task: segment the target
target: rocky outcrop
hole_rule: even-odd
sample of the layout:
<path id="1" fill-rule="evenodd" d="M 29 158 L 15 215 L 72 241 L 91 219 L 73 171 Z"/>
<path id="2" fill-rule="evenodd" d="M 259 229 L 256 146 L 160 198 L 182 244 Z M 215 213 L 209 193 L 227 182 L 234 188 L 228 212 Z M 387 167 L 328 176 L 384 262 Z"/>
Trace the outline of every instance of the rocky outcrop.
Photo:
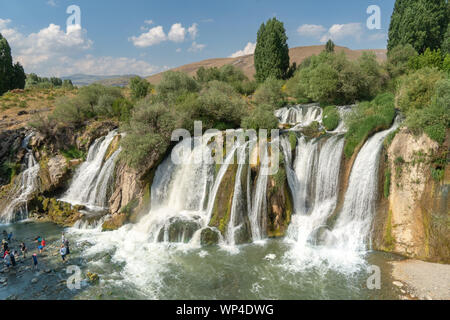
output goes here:
<path id="1" fill-rule="evenodd" d="M 292 197 L 288 185 L 286 177 L 283 181 L 277 183 L 273 177 L 270 177 L 268 183 L 268 205 L 267 228 L 267 233 L 268 237 L 281 237 L 285 236 L 289 225 L 290 224 L 293 207 Z M 278 170 L 285 170 L 281 168 Z"/>
<path id="2" fill-rule="evenodd" d="M 395 137 L 387 151 L 387 166 L 385 170 L 385 191 L 389 196 L 382 221 L 376 222 L 383 225 L 383 235 L 375 239 L 374 244 L 375 248 L 400 254 L 406 256 L 426 260 L 448 262 L 449 258 L 448 249 L 449 238 L 448 227 L 448 185 L 449 181 L 448 174 L 448 166 L 443 181 L 437 181 L 432 177 L 433 164 L 440 155 L 439 145 L 424 134 L 417 137 L 410 133 L 406 129 L 402 129 Z M 447 232 L 438 232 L 443 226 Z M 445 145 L 440 148 L 449 148 Z"/>
<path id="3" fill-rule="evenodd" d="M 67 180 L 70 174 L 70 164 L 64 156 L 60 155 L 55 156 L 47 160 L 43 158 L 40 162 L 40 169 L 39 173 L 40 185 L 40 192 L 46 194 L 52 193 L 59 190 L 67 184 Z"/>
<path id="4" fill-rule="evenodd" d="M 82 206 L 72 205 L 68 203 L 60 201 L 54 198 L 47 198 L 39 196 L 31 201 L 29 207 L 30 211 L 32 211 L 31 216 L 39 220 L 51 221 L 60 225 L 67 226 L 73 226 L 75 222 L 81 218 L 83 214 L 79 212 L 85 208 Z"/>

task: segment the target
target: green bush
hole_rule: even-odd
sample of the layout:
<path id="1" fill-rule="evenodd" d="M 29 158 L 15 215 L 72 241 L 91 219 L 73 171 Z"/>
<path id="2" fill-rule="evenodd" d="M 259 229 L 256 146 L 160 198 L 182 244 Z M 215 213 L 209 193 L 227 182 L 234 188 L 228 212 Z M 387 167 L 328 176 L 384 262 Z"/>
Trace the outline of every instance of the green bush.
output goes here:
<path id="1" fill-rule="evenodd" d="M 129 121 L 133 107 L 133 105 L 131 102 L 124 98 L 119 98 L 114 101 L 112 105 L 112 111 L 114 115 L 114 116 L 118 117 L 120 121 L 125 122 Z"/>
<path id="2" fill-rule="evenodd" d="M 338 126 L 341 119 L 338 111 L 335 106 L 329 106 L 324 109 L 323 114 L 323 121 L 322 119 L 323 124 L 326 129 L 326 130 L 331 131 L 335 130 Z"/>
<path id="3" fill-rule="evenodd" d="M 270 134 L 270 130 L 278 128 L 278 119 L 274 115 L 271 105 L 264 104 L 260 104 L 255 107 L 252 111 L 249 116 L 243 118 L 241 126 L 246 129 L 253 129 L 257 131 L 260 129 L 264 129 L 268 130 L 268 134 Z"/>
<path id="4" fill-rule="evenodd" d="M 62 155 L 67 159 L 69 160 L 74 159 L 85 159 L 86 154 L 75 146 L 71 146 L 67 149 L 63 150 L 61 150 Z"/>
<path id="5" fill-rule="evenodd" d="M 121 130 L 127 133 L 121 140 L 122 151 L 121 156 L 129 165 L 135 168 L 144 167 L 148 161 L 153 161 L 163 155 L 167 150 L 170 144 L 170 138 L 173 130 L 179 127 L 179 121 L 172 110 L 168 110 L 165 104 L 161 103 L 153 103 L 150 99 L 145 99 L 138 102 L 132 115 L 129 122 L 122 124 Z"/>
<path id="6" fill-rule="evenodd" d="M 388 58 L 386 66 L 388 72 L 391 77 L 395 78 L 405 74 L 409 71 L 409 61 L 414 58 L 418 55 L 416 50 L 409 44 L 405 45 L 399 45 L 392 49 L 388 53 Z"/>
<path id="7" fill-rule="evenodd" d="M 389 93 L 379 94 L 372 102 L 364 102 L 357 105 L 357 106 L 345 119 L 348 130 L 346 134 L 346 141 L 344 149 L 345 156 L 349 158 L 352 156 L 356 148 L 365 141 L 369 136 L 378 131 L 388 129 L 391 125 L 395 117 L 394 96 Z"/>
<path id="8" fill-rule="evenodd" d="M 436 83 L 444 77 L 438 69 L 423 68 L 421 69 L 402 77 L 399 81 L 399 86 L 396 95 L 396 106 L 406 114 L 411 111 L 418 110 L 430 105 L 432 97 L 434 96 Z"/>
<path id="9" fill-rule="evenodd" d="M 320 55 L 310 57 L 303 62 L 293 77 L 287 82 L 286 87 L 287 93 L 298 100 L 305 101 L 314 101 L 326 104 L 344 104 L 353 103 L 358 100 L 373 98 L 383 87 L 387 77 L 378 63 L 374 54 L 364 53 L 357 62 L 348 60 L 344 53 L 337 54 L 333 53 L 322 52 Z"/>
<path id="10" fill-rule="evenodd" d="M 173 99 L 180 95 L 188 93 L 197 92 L 201 89 L 199 85 L 193 78 L 182 72 L 168 71 L 163 74 L 160 82 L 157 87 L 157 91 L 163 99 L 171 98 Z"/>
<path id="11" fill-rule="evenodd" d="M 151 87 L 150 83 L 146 80 L 138 76 L 136 76 L 131 79 L 129 84 L 132 98 L 137 99 L 145 98 L 147 95 Z"/>
<path id="12" fill-rule="evenodd" d="M 273 78 L 269 78 L 257 88 L 254 94 L 253 99 L 256 104 L 264 104 L 271 107 L 272 111 L 283 107 L 286 103 L 286 97 L 282 90 L 283 81 Z"/>
<path id="13" fill-rule="evenodd" d="M 418 70 L 424 68 L 435 68 L 443 70 L 443 63 L 445 58 L 445 54 L 442 54 L 440 49 L 434 50 L 430 50 L 428 47 L 423 54 L 416 56 L 411 58 L 409 62 L 409 68 L 413 70 Z"/>
<path id="14" fill-rule="evenodd" d="M 208 119 L 214 122 L 214 127 L 216 123 L 227 123 L 235 127 L 240 125 L 242 117 L 245 116 L 248 108 L 246 103 L 234 89 L 233 87 L 226 83 L 214 80 L 208 83 L 201 92 L 198 99 L 200 109 L 199 114 Z"/>
<path id="15" fill-rule="evenodd" d="M 390 169 L 386 169 L 385 173 L 384 188 L 384 197 L 387 198 L 388 198 L 390 193 L 391 175 Z"/>

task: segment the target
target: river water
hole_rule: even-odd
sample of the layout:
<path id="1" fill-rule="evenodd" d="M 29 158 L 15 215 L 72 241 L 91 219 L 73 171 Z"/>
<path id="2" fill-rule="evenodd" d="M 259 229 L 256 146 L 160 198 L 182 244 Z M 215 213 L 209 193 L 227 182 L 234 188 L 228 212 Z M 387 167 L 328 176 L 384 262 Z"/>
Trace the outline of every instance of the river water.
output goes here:
<path id="1" fill-rule="evenodd" d="M 19 275 L 1 274 L 8 279 L 8 284 L 0 288 L 0 299 L 12 296 L 23 299 L 238 299 L 398 299 L 398 289 L 392 286 L 391 269 L 387 261 L 400 259 L 395 256 L 378 252 L 368 252 L 364 257 L 364 263 L 352 269 L 331 268 L 326 262 L 309 266 L 297 262 L 291 255 L 294 245 L 283 240 L 266 240 L 259 243 L 237 246 L 237 251 L 219 247 L 196 248 L 186 244 L 176 244 L 143 242 L 138 233 L 128 230 L 121 230 L 103 233 L 97 230 L 84 230 L 70 229 L 65 231 L 72 244 L 72 253 L 70 262 L 66 265 L 62 265 L 55 245 L 48 250 L 45 265 L 41 269 L 51 268 L 51 273 L 43 272 L 39 273 L 28 270 Z M 50 223 L 25 222 L 2 227 L 13 232 L 15 238 L 26 241 L 30 251 L 36 252 L 35 246 L 31 241 L 38 235 L 44 236 L 49 244 L 59 243 L 62 228 Z M 70 275 L 65 272 L 68 265 L 80 266 L 82 275 L 89 271 L 99 274 L 100 280 L 98 284 L 89 284 L 84 280 L 80 290 L 69 290 L 63 283 Z M 370 265 L 377 265 L 381 270 L 381 288 L 372 290 L 367 288 L 367 279 L 373 274 L 366 269 Z M 29 282 L 34 278 L 40 279 L 36 285 Z M 31 265 L 31 258 L 24 265 Z"/>

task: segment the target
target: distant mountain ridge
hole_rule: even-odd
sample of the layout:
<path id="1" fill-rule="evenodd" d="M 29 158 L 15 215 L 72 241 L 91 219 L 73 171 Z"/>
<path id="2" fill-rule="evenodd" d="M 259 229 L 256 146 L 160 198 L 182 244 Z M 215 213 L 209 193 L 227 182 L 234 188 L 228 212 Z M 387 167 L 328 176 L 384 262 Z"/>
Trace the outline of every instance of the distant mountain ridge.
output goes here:
<path id="1" fill-rule="evenodd" d="M 253 54 L 249 55 L 233 58 L 221 58 L 209 59 L 185 65 L 170 70 L 184 72 L 191 76 L 195 75 L 197 70 L 201 67 L 209 68 L 212 67 L 220 67 L 227 64 L 231 64 L 243 70 L 244 74 L 251 79 L 253 79 L 255 72 Z M 315 46 L 295 47 L 290 49 L 290 63 L 296 62 L 298 66 L 303 60 L 310 56 L 320 54 L 325 48 L 324 44 Z M 387 58 L 387 49 L 377 49 L 355 50 L 339 46 L 335 46 L 335 52 L 344 52 L 350 60 L 357 60 L 364 52 L 374 52 L 379 62 L 385 61 Z M 154 84 L 156 84 L 160 82 L 163 72 L 147 77 L 148 81 Z"/>
<path id="2" fill-rule="evenodd" d="M 107 76 L 97 75 L 77 74 L 61 77 L 62 80 L 71 80 L 74 85 L 79 86 L 85 86 L 94 83 L 98 83 L 109 86 L 115 86 L 122 87 L 128 85 L 130 79 L 137 75 L 115 75 Z"/>

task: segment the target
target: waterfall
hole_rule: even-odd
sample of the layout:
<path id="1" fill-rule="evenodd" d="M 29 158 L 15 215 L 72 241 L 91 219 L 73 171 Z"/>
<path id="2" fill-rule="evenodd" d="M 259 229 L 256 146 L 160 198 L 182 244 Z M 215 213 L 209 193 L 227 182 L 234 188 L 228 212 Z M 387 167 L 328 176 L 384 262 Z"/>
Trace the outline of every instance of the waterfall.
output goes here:
<path id="1" fill-rule="evenodd" d="M 298 105 L 287 107 L 282 108 L 275 111 L 275 115 L 279 120 L 281 124 L 285 124 L 294 125 L 299 124 L 302 126 L 307 126 L 314 121 L 321 122 L 322 113 L 322 109 L 316 104 L 309 104 L 305 105 Z"/>
<path id="2" fill-rule="evenodd" d="M 0 221 L 4 223 L 10 223 L 28 218 L 28 209 L 27 204 L 32 193 L 35 192 L 38 187 L 38 176 L 40 167 L 35 158 L 31 149 L 28 148 L 29 142 L 34 133 L 31 133 L 26 136 L 22 143 L 21 147 L 27 151 L 24 160 L 24 164 L 25 170 L 15 179 L 13 188 L 8 198 L 11 200 L 2 211 L 0 217 Z"/>
<path id="3" fill-rule="evenodd" d="M 292 217 L 292 222 L 288 230 L 288 238 L 296 242 L 296 250 L 305 251 L 310 246 L 316 244 L 319 239 L 321 229 L 325 227 L 326 220 L 334 210 L 336 206 L 339 178 L 339 173 L 344 141 L 341 136 L 331 136 L 319 147 L 320 142 L 314 141 L 305 144 L 302 152 L 302 145 L 300 145 L 298 150 L 305 160 L 300 156 L 296 163 L 300 164 L 295 168 L 298 172 L 297 177 L 303 177 L 303 180 L 299 180 L 300 190 L 296 193 L 301 202 L 296 206 L 296 214 Z"/>
<path id="4" fill-rule="evenodd" d="M 378 193 L 378 172 L 380 153 L 384 141 L 388 134 L 395 130 L 398 126 L 397 121 L 391 129 L 380 132 L 371 137 L 361 149 L 356 159 L 352 169 L 342 211 L 333 230 L 327 237 L 327 244 L 342 251 L 356 253 L 365 251 L 368 246 L 368 239 L 370 239 L 370 231 L 373 217 L 375 213 L 375 206 Z"/>
<path id="5" fill-rule="evenodd" d="M 269 165 L 269 157 L 266 143 L 263 143 L 263 146 L 259 145 L 262 149 L 260 155 L 260 167 L 258 177 L 256 183 L 252 205 L 252 209 L 250 212 L 249 217 L 251 228 L 251 232 L 253 241 L 262 240 L 264 235 L 266 214 L 267 214 L 267 196 L 266 194 L 268 179 L 267 169 Z"/>
<path id="6" fill-rule="evenodd" d="M 73 204 L 82 205 L 94 210 L 103 210 L 107 204 L 108 194 L 111 189 L 114 169 L 117 158 L 120 152 L 120 148 L 116 151 L 105 161 L 105 157 L 109 147 L 114 138 L 118 135 L 117 130 L 112 130 L 107 136 L 96 139 L 89 149 L 86 161 L 78 168 L 71 183 L 69 188 L 60 200 Z"/>
<path id="7" fill-rule="evenodd" d="M 242 173 L 245 166 L 247 166 L 248 170 L 248 175 L 250 172 L 250 165 L 246 162 L 249 143 L 245 143 L 244 145 L 238 147 L 237 155 L 238 161 L 238 166 L 236 174 L 232 204 L 229 223 L 228 224 L 226 234 L 226 241 L 228 245 L 234 246 L 236 243 L 236 233 L 243 225 L 243 211 L 248 210 L 245 205 L 246 199 L 244 198 L 242 186 Z M 250 182 L 251 181 L 247 180 L 247 187 Z M 249 179 L 249 175 L 245 178 Z M 247 192 L 249 188 L 248 186 Z"/>
<path id="8" fill-rule="evenodd" d="M 185 139 L 174 148 L 172 154 L 181 154 L 182 163 L 175 164 L 170 155 L 157 168 L 151 189 L 151 208 L 149 213 L 141 219 L 139 229 L 148 233 L 151 242 L 165 241 L 176 242 L 188 242 L 195 232 L 209 223 L 208 214 L 204 207 L 214 179 L 214 172 L 215 166 L 211 154 L 212 149 L 208 144 L 212 136 L 206 135 L 200 138 L 193 138 Z"/>

